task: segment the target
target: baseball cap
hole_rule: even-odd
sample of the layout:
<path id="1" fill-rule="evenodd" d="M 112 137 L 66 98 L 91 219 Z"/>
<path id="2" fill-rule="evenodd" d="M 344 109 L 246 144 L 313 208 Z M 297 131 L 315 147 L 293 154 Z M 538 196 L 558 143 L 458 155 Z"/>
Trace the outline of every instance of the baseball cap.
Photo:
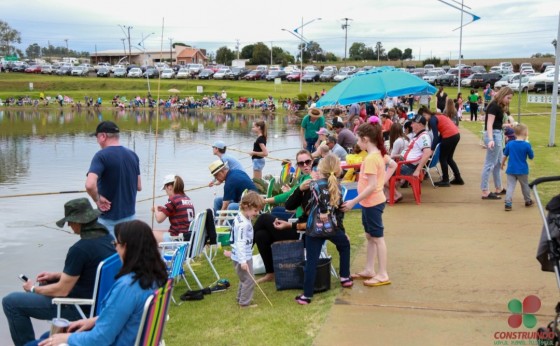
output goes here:
<path id="1" fill-rule="evenodd" d="M 175 174 L 170 174 L 165 176 L 162 183 L 162 187 L 161 190 L 165 190 L 165 186 L 168 184 L 174 183 L 175 181 Z"/>
<path id="2" fill-rule="evenodd" d="M 103 122 L 99 123 L 96 129 L 95 133 L 91 134 L 91 136 L 97 136 L 97 134 L 102 133 L 118 133 L 120 132 L 119 128 L 114 122 L 108 121 L 101 121 Z"/>
<path id="3" fill-rule="evenodd" d="M 226 144 L 222 141 L 215 141 L 213 145 L 213 147 L 220 149 L 224 149 L 226 148 Z"/>
<path id="4" fill-rule="evenodd" d="M 426 120 L 422 115 L 418 114 L 417 114 L 412 121 L 415 123 L 421 123 L 422 125 L 426 125 Z"/>
<path id="5" fill-rule="evenodd" d="M 320 130 L 315 132 L 318 134 L 319 135 L 329 135 L 329 131 L 325 128 L 320 128 Z"/>

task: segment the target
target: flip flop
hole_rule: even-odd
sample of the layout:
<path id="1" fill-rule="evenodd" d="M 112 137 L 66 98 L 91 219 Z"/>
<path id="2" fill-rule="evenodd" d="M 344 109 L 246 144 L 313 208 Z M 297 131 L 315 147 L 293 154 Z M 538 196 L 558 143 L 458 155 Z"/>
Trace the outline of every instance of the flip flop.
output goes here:
<path id="1" fill-rule="evenodd" d="M 370 287 L 377 287 L 391 284 L 391 281 L 389 280 L 384 281 L 380 281 L 374 278 L 375 282 L 370 282 L 372 281 L 367 280 L 363 282 L 364 285 Z"/>
<path id="2" fill-rule="evenodd" d="M 372 277 L 374 276 L 366 275 L 365 275 L 361 273 L 354 273 L 353 275 L 352 273 L 350 277 L 353 279 L 366 280 L 374 278 Z"/>
<path id="3" fill-rule="evenodd" d="M 491 192 L 486 196 L 485 196 L 480 197 L 484 200 L 498 200 L 502 198 L 493 192 Z"/>
<path id="4" fill-rule="evenodd" d="M 506 195 L 507 191 L 504 187 L 501 191 L 497 192 L 494 193 L 497 195 Z"/>

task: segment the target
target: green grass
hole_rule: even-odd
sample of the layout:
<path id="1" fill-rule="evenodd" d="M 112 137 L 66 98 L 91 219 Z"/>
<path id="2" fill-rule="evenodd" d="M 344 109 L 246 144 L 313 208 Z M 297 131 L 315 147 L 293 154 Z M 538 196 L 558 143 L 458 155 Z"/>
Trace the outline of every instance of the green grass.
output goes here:
<path id="1" fill-rule="evenodd" d="M 269 282 L 260 285 L 272 303 L 272 308 L 257 287 L 254 292 L 254 301 L 259 307 L 241 310 L 235 302 L 238 281 L 231 261 L 220 253 L 215 260 L 215 264 L 221 277 L 229 280 L 232 285 L 226 292 L 215 293 L 205 296 L 204 300 L 184 303 L 179 306 L 172 305 L 169 312 L 170 318 L 166 326 L 165 337 L 166 345 L 182 345 L 186 344 L 203 345 L 310 345 L 326 318 L 336 296 L 342 289 L 336 279 L 331 277 L 331 290 L 323 293 L 315 294 L 312 304 L 305 306 L 300 306 L 294 301 L 294 297 L 302 292 L 299 290 L 276 291 L 274 283 Z M 353 257 L 363 245 L 364 241 L 359 210 L 347 214 L 344 224 L 351 241 L 351 253 Z M 215 279 L 206 261 L 198 259 L 199 265 L 194 267 L 203 285 L 208 285 Z M 329 252 L 333 257 L 333 263 L 338 269 L 338 255 L 335 248 L 329 242 Z M 185 284 L 181 281 L 175 289 L 174 295 L 177 299 L 186 289 Z M 192 287 L 194 281 L 191 277 L 189 281 Z"/>

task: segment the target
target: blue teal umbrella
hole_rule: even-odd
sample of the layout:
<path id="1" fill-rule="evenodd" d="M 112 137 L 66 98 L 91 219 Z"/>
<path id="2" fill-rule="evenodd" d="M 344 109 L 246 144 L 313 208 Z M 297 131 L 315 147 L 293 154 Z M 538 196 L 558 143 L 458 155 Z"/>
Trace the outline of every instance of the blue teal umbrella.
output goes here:
<path id="1" fill-rule="evenodd" d="M 367 71 L 358 72 L 335 86 L 324 95 L 315 105 L 318 107 L 337 105 L 347 105 L 359 102 L 364 102 L 382 99 L 389 97 L 395 97 L 413 94 L 414 95 L 429 95 L 434 94 L 438 89 L 413 74 L 392 68 L 378 68 Z"/>

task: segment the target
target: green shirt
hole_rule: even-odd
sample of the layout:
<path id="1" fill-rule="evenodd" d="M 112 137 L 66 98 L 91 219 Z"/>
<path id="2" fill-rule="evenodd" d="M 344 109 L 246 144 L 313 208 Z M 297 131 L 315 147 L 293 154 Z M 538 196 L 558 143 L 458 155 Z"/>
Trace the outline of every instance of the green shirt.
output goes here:
<path id="1" fill-rule="evenodd" d="M 314 122 L 311 121 L 311 117 L 307 114 L 303 119 L 301 125 L 301 126 L 304 130 L 304 137 L 307 139 L 319 138 L 316 132 L 320 130 L 320 128 L 326 127 L 325 126 L 325 118 L 322 116 L 314 121 Z"/>
<path id="2" fill-rule="evenodd" d="M 290 190 L 278 195 L 274 196 L 274 203 L 277 204 L 281 204 L 286 202 L 291 195 L 301 184 L 303 182 L 306 180 L 311 179 L 311 175 L 301 175 L 298 180 L 297 184 L 293 186 Z M 300 217 L 303 213 L 303 210 L 300 205 L 296 210 L 296 217 Z"/>
<path id="3" fill-rule="evenodd" d="M 473 94 L 469 95 L 469 102 L 473 103 L 477 103 L 479 98 L 478 94 L 474 93 L 476 94 Z"/>

